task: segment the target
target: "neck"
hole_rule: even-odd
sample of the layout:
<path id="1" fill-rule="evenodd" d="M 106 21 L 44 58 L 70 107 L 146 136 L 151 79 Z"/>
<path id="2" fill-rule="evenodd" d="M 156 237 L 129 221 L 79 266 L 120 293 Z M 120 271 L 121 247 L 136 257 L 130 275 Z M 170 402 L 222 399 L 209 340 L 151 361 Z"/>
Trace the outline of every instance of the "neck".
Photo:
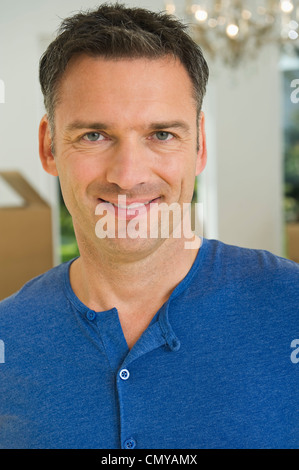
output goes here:
<path id="1" fill-rule="evenodd" d="M 79 244 L 81 256 L 71 265 L 70 276 L 71 285 L 75 293 L 80 300 L 91 309 L 98 311 L 108 310 L 114 307 L 118 310 L 119 316 L 127 342 L 132 345 L 148 325 L 155 314 L 168 299 L 174 289 L 189 271 L 196 257 L 201 240 L 194 236 L 193 249 L 184 249 L 185 239 L 169 239 L 164 241 L 159 248 L 143 257 L 137 258 L 120 259 L 102 250 L 95 250 L 91 253 L 87 248 L 87 244 Z"/>

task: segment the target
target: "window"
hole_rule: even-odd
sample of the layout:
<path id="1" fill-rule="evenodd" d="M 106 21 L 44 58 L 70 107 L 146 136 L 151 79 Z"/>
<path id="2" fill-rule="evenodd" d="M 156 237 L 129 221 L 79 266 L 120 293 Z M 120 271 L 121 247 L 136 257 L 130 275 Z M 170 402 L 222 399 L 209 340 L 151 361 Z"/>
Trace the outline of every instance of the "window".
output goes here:
<path id="1" fill-rule="evenodd" d="M 284 57 L 281 62 L 283 94 L 283 104 L 282 108 L 283 112 L 284 153 L 284 218 L 286 226 L 286 256 L 299 263 L 299 57 L 296 58 Z"/>

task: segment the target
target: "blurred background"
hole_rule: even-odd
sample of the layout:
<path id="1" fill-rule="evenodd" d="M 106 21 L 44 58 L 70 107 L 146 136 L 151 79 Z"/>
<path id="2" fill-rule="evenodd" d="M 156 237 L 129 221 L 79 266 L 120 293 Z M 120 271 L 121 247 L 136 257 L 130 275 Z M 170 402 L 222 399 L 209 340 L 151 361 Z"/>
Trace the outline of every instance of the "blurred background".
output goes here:
<path id="1" fill-rule="evenodd" d="M 156 11 L 165 10 L 178 16 L 189 24 L 190 32 L 203 49 L 210 67 L 210 78 L 204 104 L 208 150 L 208 164 L 196 184 L 194 200 L 202 203 L 204 220 L 203 233 L 207 238 L 215 238 L 230 244 L 264 249 L 299 262 L 299 61 L 298 36 L 299 8 L 298 1 L 251 0 L 195 1 L 134 0 L 122 2 L 129 6 L 140 6 Z M 102 3 L 89 0 L 14 0 L 0 0 L 0 258 L 0 284 L 5 281 L 8 265 L 12 267 L 12 261 L 30 264 L 35 254 L 40 259 L 48 256 L 45 265 L 33 268 L 36 275 L 48 266 L 57 264 L 77 255 L 77 247 L 74 239 L 71 219 L 61 199 L 58 180 L 45 173 L 40 164 L 38 153 L 38 125 L 44 112 L 43 101 L 38 80 L 38 66 L 40 57 L 53 38 L 62 19 L 81 10 L 91 9 Z M 49 216 L 51 236 L 44 247 L 39 249 L 39 239 L 47 237 L 45 221 L 37 239 L 33 239 L 32 228 L 28 227 L 29 211 L 38 208 Z M 11 237 L 11 230 L 18 230 L 19 239 Z M 12 219 L 18 220 L 17 229 L 13 224 Z M 27 243 L 21 247 L 24 237 Z M 27 270 L 27 277 L 33 274 Z"/>

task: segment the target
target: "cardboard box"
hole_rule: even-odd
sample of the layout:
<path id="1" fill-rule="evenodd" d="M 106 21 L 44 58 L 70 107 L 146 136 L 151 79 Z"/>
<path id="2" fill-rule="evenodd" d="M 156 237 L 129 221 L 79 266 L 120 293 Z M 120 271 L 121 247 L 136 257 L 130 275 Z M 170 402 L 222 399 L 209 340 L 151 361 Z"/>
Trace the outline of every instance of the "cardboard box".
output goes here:
<path id="1" fill-rule="evenodd" d="M 288 223 L 286 227 L 287 244 L 287 248 L 288 258 L 298 263 L 299 263 L 299 223 Z"/>
<path id="2" fill-rule="evenodd" d="M 8 207 L 0 207 L 0 300 L 12 294 L 24 285 L 27 281 L 53 267 L 52 225 L 51 216 L 51 208 L 40 196 L 24 178 L 20 173 L 12 171 L 0 172 L 0 177 L 4 179 L 13 190 L 21 196 L 24 201 L 24 206 Z"/>

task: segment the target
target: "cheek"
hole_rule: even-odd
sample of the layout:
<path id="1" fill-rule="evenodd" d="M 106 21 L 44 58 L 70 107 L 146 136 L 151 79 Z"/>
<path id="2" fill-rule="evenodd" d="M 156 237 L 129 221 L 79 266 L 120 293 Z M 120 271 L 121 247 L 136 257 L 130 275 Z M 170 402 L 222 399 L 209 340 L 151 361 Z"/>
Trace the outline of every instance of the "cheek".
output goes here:
<path id="1" fill-rule="evenodd" d="M 170 186 L 174 187 L 176 186 L 181 188 L 190 187 L 190 185 L 193 189 L 194 184 L 196 168 L 196 161 L 195 157 L 191 159 L 189 155 L 182 155 L 177 159 L 177 155 L 172 158 L 168 158 L 166 164 L 161 167 L 161 175 Z"/>
<path id="2" fill-rule="evenodd" d="M 58 160 L 58 172 L 61 179 L 61 183 L 66 189 L 70 188 L 74 188 L 80 192 L 80 188 L 84 189 L 89 182 L 96 178 L 100 174 L 99 169 L 95 167 L 90 158 L 87 158 L 75 152 L 70 152 L 67 154 L 63 154 Z"/>
<path id="3" fill-rule="evenodd" d="M 157 166 L 158 172 L 163 179 L 169 183 L 167 184 L 173 185 L 178 184 L 181 179 L 182 175 L 184 171 L 184 159 L 176 153 L 172 155 L 163 156 L 159 158 L 159 163 Z"/>
<path id="4" fill-rule="evenodd" d="M 74 215 L 74 210 L 79 204 L 79 200 L 82 199 L 82 194 L 85 183 L 86 173 L 82 165 L 78 164 L 69 164 L 70 159 L 58 158 L 57 165 L 59 179 L 62 195 L 66 206 L 71 215 Z"/>

